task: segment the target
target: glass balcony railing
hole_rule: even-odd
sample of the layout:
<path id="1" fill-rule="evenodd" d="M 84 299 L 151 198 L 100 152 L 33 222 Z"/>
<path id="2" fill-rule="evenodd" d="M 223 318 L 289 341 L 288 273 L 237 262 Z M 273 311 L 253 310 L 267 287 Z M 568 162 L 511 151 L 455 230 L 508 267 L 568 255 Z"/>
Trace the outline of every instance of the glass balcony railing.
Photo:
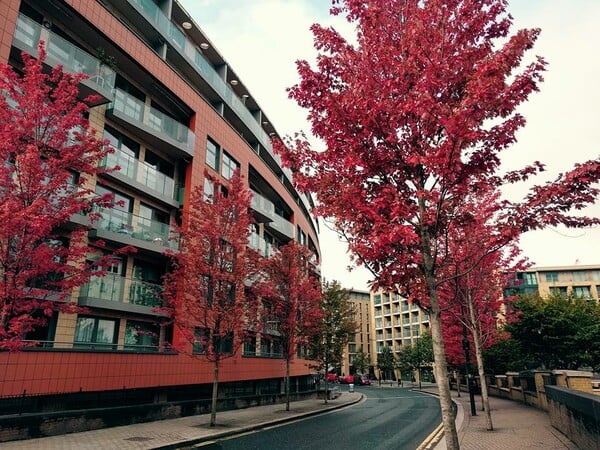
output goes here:
<path id="1" fill-rule="evenodd" d="M 267 258 L 273 255 L 277 250 L 273 245 L 267 242 L 264 238 L 259 235 L 255 233 L 251 233 L 249 239 L 249 246 L 254 249 L 258 251 L 262 256 Z"/>
<path id="2" fill-rule="evenodd" d="M 23 14 L 19 14 L 14 34 L 14 42 L 15 46 L 37 58 L 37 48 L 39 40 L 44 40 L 46 44 L 47 58 L 46 62 L 51 63 L 61 64 L 65 70 L 71 73 L 83 73 L 89 75 L 89 81 L 106 90 L 110 91 L 114 88 L 116 75 L 111 68 L 103 64 L 97 59 L 70 42 L 50 31 Z"/>
<path id="3" fill-rule="evenodd" d="M 104 300 L 113 302 L 133 304 L 150 307 L 156 307 L 161 305 L 162 286 L 155 284 L 111 274 L 101 277 L 94 277 L 86 284 L 81 287 L 80 294 L 80 298 L 85 297 Z"/>
<path id="4" fill-rule="evenodd" d="M 272 228 L 276 229 L 284 234 L 292 239 L 294 236 L 294 231 L 295 229 L 293 224 L 279 215 L 275 214 L 272 218 L 273 220 L 270 225 Z"/>
<path id="5" fill-rule="evenodd" d="M 275 216 L 275 208 L 274 203 L 269 200 L 261 195 L 254 191 L 251 191 L 252 194 L 251 207 L 269 217 Z"/>
<path id="6" fill-rule="evenodd" d="M 291 184 L 292 174 L 289 169 L 283 168 L 280 157 L 273 152 L 270 136 L 265 131 L 255 117 L 248 109 L 241 99 L 239 98 L 192 41 L 176 26 L 152 0 L 127 0 L 130 4 L 154 26 L 163 36 L 175 48 L 215 91 L 245 124 L 282 169 Z M 307 211 L 311 210 L 310 203 L 303 193 L 301 198 Z"/>
<path id="7" fill-rule="evenodd" d="M 115 152 L 107 155 L 101 163 L 101 167 L 112 169 L 118 165 L 119 169 L 117 172 L 131 179 L 136 181 L 168 198 L 175 198 L 175 183 L 173 179 L 160 172 L 150 165 L 137 159 L 133 156 L 115 148 Z"/>
<path id="8" fill-rule="evenodd" d="M 115 89 L 115 99 L 112 104 L 111 108 L 126 116 L 129 121 L 143 126 L 164 135 L 186 149 L 187 153 L 193 153 L 195 136 L 193 132 L 185 125 L 179 122 L 150 106 L 148 106 L 142 101 L 119 89 Z"/>
<path id="9" fill-rule="evenodd" d="M 178 237 L 170 225 L 153 220 L 116 209 L 100 208 L 95 208 L 95 212 L 99 213 L 100 217 L 95 224 L 98 229 L 126 235 L 133 238 L 149 242 L 174 249 L 178 249 Z"/>

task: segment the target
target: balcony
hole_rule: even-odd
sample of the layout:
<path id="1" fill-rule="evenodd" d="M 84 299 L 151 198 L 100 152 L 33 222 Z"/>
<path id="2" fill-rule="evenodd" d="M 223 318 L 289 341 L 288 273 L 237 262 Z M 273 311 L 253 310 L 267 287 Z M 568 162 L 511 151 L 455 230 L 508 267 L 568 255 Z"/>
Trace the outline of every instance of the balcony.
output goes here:
<path id="1" fill-rule="evenodd" d="M 81 287 L 79 298 L 79 305 L 83 306 L 104 308 L 135 313 L 144 314 L 161 315 L 153 310 L 161 304 L 162 286 L 155 284 L 111 274 L 105 276 L 101 277 L 94 277 L 86 284 Z"/>
<path id="2" fill-rule="evenodd" d="M 176 199 L 175 183 L 174 179 L 167 176 L 148 164 L 137 159 L 135 157 L 115 148 L 115 152 L 107 155 L 101 163 L 100 166 L 107 169 L 113 169 L 118 166 L 120 168 L 111 172 L 106 175 L 114 178 L 137 189 L 138 191 L 152 195 L 156 198 L 174 207 L 179 205 L 178 199 Z"/>
<path id="3" fill-rule="evenodd" d="M 188 127 L 143 102 L 139 99 L 119 89 L 115 89 L 115 97 L 106 114 L 121 125 L 127 128 L 135 127 L 138 135 L 155 147 L 167 147 L 179 157 L 184 158 L 194 156 L 194 147 L 195 135 Z"/>
<path id="4" fill-rule="evenodd" d="M 249 239 L 249 247 L 254 249 L 258 251 L 263 257 L 268 258 L 272 256 L 276 251 L 277 253 L 277 248 L 272 245 L 259 235 L 255 233 L 251 233 Z"/>
<path id="5" fill-rule="evenodd" d="M 100 216 L 94 223 L 95 230 L 90 230 L 90 236 L 93 237 L 119 242 L 125 245 L 130 245 L 155 252 L 162 253 L 167 249 L 177 250 L 179 246 L 178 236 L 170 225 L 115 209 L 101 208 L 95 208 L 94 211 Z"/>
<path id="6" fill-rule="evenodd" d="M 17 49 L 28 53 L 34 57 L 38 57 L 38 44 L 41 39 L 45 42 L 47 54 L 45 64 L 51 67 L 62 65 L 65 71 L 73 74 L 80 73 L 86 74 L 89 78 L 80 82 L 80 95 L 83 99 L 92 94 L 100 95 L 100 99 L 90 105 L 94 106 L 110 102 L 113 98 L 113 91 L 116 77 L 115 72 L 109 67 L 103 64 L 97 59 L 70 42 L 59 36 L 23 14 L 19 14 L 17 21 L 12 44 Z"/>
<path id="7" fill-rule="evenodd" d="M 251 208 L 257 213 L 257 220 L 260 222 L 269 222 L 273 220 L 272 218 L 275 214 L 275 207 L 273 203 L 269 200 L 256 192 L 252 190 Z"/>
<path id="8" fill-rule="evenodd" d="M 285 238 L 290 239 L 294 239 L 295 233 L 295 228 L 293 224 L 279 215 L 274 214 L 272 222 L 266 224 L 267 227 L 281 235 Z"/>

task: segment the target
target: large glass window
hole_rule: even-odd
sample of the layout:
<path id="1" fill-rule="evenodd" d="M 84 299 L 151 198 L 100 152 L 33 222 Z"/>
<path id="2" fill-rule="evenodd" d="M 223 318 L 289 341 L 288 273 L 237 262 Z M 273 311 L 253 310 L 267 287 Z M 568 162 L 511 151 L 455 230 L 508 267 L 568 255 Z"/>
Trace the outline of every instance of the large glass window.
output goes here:
<path id="1" fill-rule="evenodd" d="M 160 329 L 158 325 L 152 323 L 146 322 L 128 320 L 126 325 L 125 334 L 125 349 L 130 350 L 146 352 L 151 351 L 158 351 Z"/>
<path id="2" fill-rule="evenodd" d="M 590 286 L 574 286 L 573 289 L 573 294 L 575 297 L 582 298 L 591 298 L 591 291 Z"/>
<path id="3" fill-rule="evenodd" d="M 206 155 L 206 161 L 207 165 L 217 171 L 219 171 L 219 161 L 220 151 L 219 146 L 215 142 L 210 139 L 207 140 Z"/>
<path id="4" fill-rule="evenodd" d="M 584 271 L 574 271 L 573 274 L 573 281 L 586 281 L 587 279 L 587 273 Z"/>
<path id="5" fill-rule="evenodd" d="M 236 169 L 237 169 L 241 166 L 226 152 L 223 152 L 223 160 L 222 164 L 221 171 L 222 176 L 226 179 L 230 179 L 233 175 Z"/>
<path id="6" fill-rule="evenodd" d="M 104 349 L 114 348 L 118 334 L 118 324 L 117 320 L 94 317 L 79 316 L 77 319 L 74 342 L 74 347 L 88 347 Z"/>
<path id="7" fill-rule="evenodd" d="M 557 282 L 558 280 L 558 272 L 549 272 L 545 273 L 546 282 Z"/>

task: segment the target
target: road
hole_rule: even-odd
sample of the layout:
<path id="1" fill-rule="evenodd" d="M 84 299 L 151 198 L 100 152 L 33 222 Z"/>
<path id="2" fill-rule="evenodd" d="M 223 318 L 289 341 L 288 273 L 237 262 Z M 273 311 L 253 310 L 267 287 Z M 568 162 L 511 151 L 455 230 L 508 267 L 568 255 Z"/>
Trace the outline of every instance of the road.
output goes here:
<path id="1" fill-rule="evenodd" d="M 381 450 L 388 449 L 399 450 L 406 449 L 414 450 L 441 421 L 441 416 L 438 398 L 406 389 L 394 388 L 359 387 L 357 391 L 364 393 L 366 400 L 347 408 L 282 425 L 198 446 L 204 450 L 302 450 L 324 449 L 329 450 Z"/>

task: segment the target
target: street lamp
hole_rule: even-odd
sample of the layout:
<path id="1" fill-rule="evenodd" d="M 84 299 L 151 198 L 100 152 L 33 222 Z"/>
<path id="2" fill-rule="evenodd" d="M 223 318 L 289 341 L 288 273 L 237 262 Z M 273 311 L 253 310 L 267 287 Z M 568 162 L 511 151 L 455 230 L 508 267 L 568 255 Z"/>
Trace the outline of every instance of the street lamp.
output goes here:
<path id="1" fill-rule="evenodd" d="M 462 344 L 465 355 L 465 371 L 466 379 L 470 401 L 471 411 L 471 416 L 476 416 L 476 409 L 473 389 L 472 384 L 471 376 L 469 368 L 469 362 L 470 358 L 469 353 L 469 342 L 467 338 L 467 332 L 466 327 L 467 326 L 463 325 L 463 339 Z"/>

